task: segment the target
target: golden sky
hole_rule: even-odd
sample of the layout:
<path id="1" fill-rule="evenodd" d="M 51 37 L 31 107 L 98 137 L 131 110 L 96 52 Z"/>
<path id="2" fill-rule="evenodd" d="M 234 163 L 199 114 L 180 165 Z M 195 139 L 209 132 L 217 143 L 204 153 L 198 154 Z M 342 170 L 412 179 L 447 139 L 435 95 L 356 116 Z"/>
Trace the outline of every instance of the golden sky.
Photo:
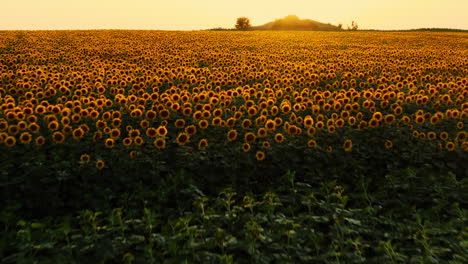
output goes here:
<path id="1" fill-rule="evenodd" d="M 260 25 L 291 14 L 306 18 L 336 25 L 341 22 L 345 27 L 355 19 L 361 29 L 407 29 L 429 27 L 468 29 L 468 0 L 308 0 L 238 0 L 234 1 L 212 0 L 1 0 L 0 30 L 23 29 L 150 29 L 173 30 L 193 30 L 219 27 L 232 28 L 237 17 L 244 16 L 249 17 L 253 25 Z"/>

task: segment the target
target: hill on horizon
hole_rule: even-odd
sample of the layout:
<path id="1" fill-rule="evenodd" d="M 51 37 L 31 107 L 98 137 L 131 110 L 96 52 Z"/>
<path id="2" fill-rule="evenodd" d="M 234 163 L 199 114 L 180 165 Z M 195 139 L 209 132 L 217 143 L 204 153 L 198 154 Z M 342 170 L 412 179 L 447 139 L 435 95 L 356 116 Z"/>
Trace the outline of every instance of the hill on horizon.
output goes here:
<path id="1" fill-rule="evenodd" d="M 252 29 L 257 30 L 305 30 L 328 31 L 334 31 L 343 30 L 336 26 L 332 25 L 328 23 L 328 24 L 323 23 L 309 19 L 299 19 L 299 17 L 295 15 L 289 15 L 285 17 L 259 26 L 253 26 Z"/>

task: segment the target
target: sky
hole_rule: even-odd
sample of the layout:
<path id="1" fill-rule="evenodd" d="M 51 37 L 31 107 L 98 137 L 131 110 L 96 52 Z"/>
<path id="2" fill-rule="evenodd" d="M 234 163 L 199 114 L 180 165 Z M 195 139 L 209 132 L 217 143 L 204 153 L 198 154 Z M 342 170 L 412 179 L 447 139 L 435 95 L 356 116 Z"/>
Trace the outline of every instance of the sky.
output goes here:
<path id="1" fill-rule="evenodd" d="M 0 0 L 1 11 L 0 22 L 0 30 L 41 30 L 70 29 L 147 29 L 170 30 L 192 30 L 216 28 L 216 27 L 233 28 L 237 18 L 243 16 L 248 17 L 253 25 L 260 25 L 288 15 L 296 15 L 303 19 L 311 19 L 325 23 L 336 25 L 340 23 L 345 27 L 355 20 L 361 29 L 380 29 L 384 30 L 424 28 L 429 27 L 468 29 L 468 0 L 305 0 L 238 0 L 234 1 L 214 0 Z"/>

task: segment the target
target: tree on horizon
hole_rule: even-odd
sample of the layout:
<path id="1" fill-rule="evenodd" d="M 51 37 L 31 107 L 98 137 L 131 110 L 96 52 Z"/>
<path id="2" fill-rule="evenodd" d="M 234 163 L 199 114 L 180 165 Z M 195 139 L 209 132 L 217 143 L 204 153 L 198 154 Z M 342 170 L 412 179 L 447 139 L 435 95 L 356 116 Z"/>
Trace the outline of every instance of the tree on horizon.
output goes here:
<path id="1" fill-rule="evenodd" d="M 247 30 L 251 28 L 252 27 L 250 23 L 250 19 L 246 17 L 238 17 L 235 26 L 236 29 L 241 30 Z"/>

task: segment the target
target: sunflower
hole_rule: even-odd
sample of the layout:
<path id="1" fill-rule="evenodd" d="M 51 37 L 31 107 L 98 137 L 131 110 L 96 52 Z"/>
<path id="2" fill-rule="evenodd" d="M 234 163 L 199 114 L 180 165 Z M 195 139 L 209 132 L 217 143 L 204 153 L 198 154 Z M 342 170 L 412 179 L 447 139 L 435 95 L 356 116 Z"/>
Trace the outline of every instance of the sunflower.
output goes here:
<path id="1" fill-rule="evenodd" d="M 260 161 L 264 160 L 266 155 L 265 154 L 263 151 L 258 151 L 256 154 L 256 158 L 259 162 Z"/>
<path id="2" fill-rule="evenodd" d="M 182 146 L 186 144 L 189 140 L 189 135 L 187 133 L 183 132 L 181 133 L 179 133 L 176 140 L 179 145 Z"/>
<path id="3" fill-rule="evenodd" d="M 159 112 L 159 116 L 163 119 L 168 119 L 170 117 L 170 113 L 167 109 L 163 109 Z"/>
<path id="4" fill-rule="evenodd" d="M 230 141 L 234 141 L 237 138 L 238 134 L 236 130 L 234 129 L 230 129 L 232 130 L 228 131 L 227 135 L 227 139 Z"/>
<path id="5" fill-rule="evenodd" d="M 287 104 L 283 104 L 281 107 L 281 109 L 282 113 L 287 114 L 291 111 L 291 106 Z"/>
<path id="6" fill-rule="evenodd" d="M 303 121 L 305 127 L 312 127 L 314 123 L 314 119 L 312 117 L 308 116 L 306 116 Z"/>
<path id="7" fill-rule="evenodd" d="M 455 144 L 452 142 L 447 142 L 445 145 L 446 150 L 450 151 L 454 151 L 455 149 Z"/>
<path id="8" fill-rule="evenodd" d="M 345 122 L 343 119 L 340 118 L 335 121 L 335 126 L 338 128 L 340 128 L 344 126 Z"/>
<path id="9" fill-rule="evenodd" d="M 316 129 L 320 130 L 323 129 L 324 125 L 324 122 L 322 121 L 318 121 L 315 125 Z"/>
<path id="10" fill-rule="evenodd" d="M 95 164 L 95 167 L 100 170 L 101 169 L 103 169 L 105 165 L 104 161 L 102 160 L 97 160 Z"/>
<path id="11" fill-rule="evenodd" d="M 427 139 L 430 140 L 435 140 L 437 138 L 437 134 L 435 132 L 431 131 L 427 133 Z"/>
<path id="12" fill-rule="evenodd" d="M 72 122 L 77 123 L 81 121 L 81 115 L 77 114 L 73 114 L 71 118 Z"/>
<path id="13" fill-rule="evenodd" d="M 168 132 L 167 128 L 164 126 L 159 126 L 157 129 L 157 135 L 163 137 L 164 135 L 165 137 Z"/>
<path id="14" fill-rule="evenodd" d="M 197 130 L 196 126 L 194 125 L 190 125 L 185 128 L 185 132 L 191 137 L 196 134 Z"/>
<path id="15" fill-rule="evenodd" d="M 328 126 L 328 128 L 327 128 L 329 133 L 332 134 L 336 132 L 336 127 L 332 125 L 333 126 Z"/>
<path id="16" fill-rule="evenodd" d="M 467 132 L 465 131 L 461 131 L 457 133 L 456 138 L 457 141 L 462 142 L 466 140 L 467 138 Z"/>
<path id="17" fill-rule="evenodd" d="M 183 119 L 177 119 L 174 123 L 175 127 L 180 129 L 185 127 L 185 120 Z"/>
<path id="18" fill-rule="evenodd" d="M 333 147 L 332 146 L 328 146 L 326 149 L 326 153 L 327 152 L 331 153 L 333 151 Z"/>
<path id="19" fill-rule="evenodd" d="M 457 129 L 461 130 L 462 129 L 464 128 L 464 123 L 462 121 L 458 121 L 460 122 L 457 122 Z"/>
<path id="20" fill-rule="evenodd" d="M 110 133 L 109 133 L 112 139 L 116 139 L 120 137 L 121 133 L 120 129 L 116 128 L 112 128 L 114 129 L 111 129 Z"/>
<path id="21" fill-rule="evenodd" d="M 151 138 L 155 138 L 157 135 L 157 130 L 155 128 L 151 127 L 146 130 L 146 135 Z"/>
<path id="22" fill-rule="evenodd" d="M 141 146 L 144 142 L 143 138 L 140 136 L 136 136 L 134 139 L 135 144 L 139 146 Z"/>
<path id="23" fill-rule="evenodd" d="M 35 141 L 36 146 L 43 146 L 45 143 L 45 138 L 42 136 L 40 136 L 36 138 Z"/>
<path id="24" fill-rule="evenodd" d="M 252 132 L 247 132 L 244 136 L 244 140 L 246 143 L 250 143 L 250 144 L 254 143 L 256 139 L 256 135 Z"/>
<path id="25" fill-rule="evenodd" d="M 262 144 L 263 148 L 268 149 L 272 146 L 271 145 L 269 141 L 263 141 Z"/>
<path id="26" fill-rule="evenodd" d="M 265 128 L 269 131 L 275 131 L 276 127 L 276 122 L 274 120 L 268 119 L 270 120 L 267 120 L 265 124 Z"/>
<path id="27" fill-rule="evenodd" d="M 4 141 L 4 144 L 8 147 L 13 147 L 16 143 L 16 138 L 12 136 L 7 136 Z"/>
<path id="28" fill-rule="evenodd" d="M 84 136 L 84 132 L 82 128 L 79 127 L 79 128 L 74 129 L 72 132 L 72 134 L 73 138 L 78 140 L 82 138 Z"/>
<path id="29" fill-rule="evenodd" d="M 201 149 L 206 149 L 208 146 L 208 140 L 206 139 L 201 139 L 198 144 L 198 148 Z"/>
<path id="30" fill-rule="evenodd" d="M 468 142 L 463 142 L 462 145 L 463 150 L 466 152 L 468 151 Z"/>
<path id="31" fill-rule="evenodd" d="M 156 119 L 157 115 L 155 111 L 151 110 L 148 110 L 145 115 L 145 116 L 148 120 L 152 120 Z"/>
<path id="32" fill-rule="evenodd" d="M 278 133 L 274 136 L 274 140 L 278 143 L 282 143 L 284 140 L 284 135 L 280 133 Z"/>
<path id="33" fill-rule="evenodd" d="M 353 146 L 352 141 L 353 140 L 348 139 L 344 141 L 343 145 L 343 149 L 347 152 L 351 151 Z"/>
<path id="34" fill-rule="evenodd" d="M 133 150 L 129 152 L 129 155 L 131 159 L 134 159 L 137 155 L 137 151 L 135 150 Z"/>
<path id="35" fill-rule="evenodd" d="M 388 114 L 386 115 L 385 115 L 384 119 L 384 123 L 387 124 L 392 124 L 395 120 L 395 116 L 392 114 Z"/>
<path id="36" fill-rule="evenodd" d="M 111 120 L 113 121 L 111 122 L 113 127 L 116 128 L 120 127 L 122 123 L 122 120 L 119 118 L 115 118 Z"/>
<path id="37" fill-rule="evenodd" d="M 378 126 L 379 126 L 379 121 L 377 119 L 371 118 L 368 123 L 368 125 L 370 128 L 374 128 Z"/>
<path id="38" fill-rule="evenodd" d="M 390 140 L 386 140 L 384 145 L 386 149 L 394 148 L 393 147 L 393 142 Z"/>
<path id="39" fill-rule="evenodd" d="M 233 117 L 229 118 L 226 122 L 226 126 L 230 128 L 233 127 L 234 127 L 234 126 L 236 122 L 238 120 Z"/>
<path id="40" fill-rule="evenodd" d="M 65 137 L 63 133 L 58 131 L 57 131 L 53 133 L 52 138 L 54 142 L 54 143 L 59 144 L 63 143 L 65 139 Z"/>
<path id="41" fill-rule="evenodd" d="M 80 161 L 84 163 L 89 163 L 91 159 L 89 154 L 82 154 L 80 157 Z"/>
<path id="42" fill-rule="evenodd" d="M 108 148 L 113 148 L 115 143 L 114 141 L 115 140 L 111 138 L 107 138 L 105 142 L 105 146 Z"/>
<path id="43" fill-rule="evenodd" d="M 316 140 L 311 139 L 311 141 L 310 139 L 307 143 L 307 146 L 310 148 L 314 148 L 318 145 L 317 144 Z"/>
<path id="44" fill-rule="evenodd" d="M 242 122 L 241 127 L 244 129 L 246 129 L 252 126 L 252 121 L 249 119 L 244 119 Z"/>
<path id="45" fill-rule="evenodd" d="M 0 123 L 0 131 L 4 131 L 7 130 L 8 126 L 8 124 L 5 120 L 1 120 Z"/>
<path id="46" fill-rule="evenodd" d="M 294 125 L 290 125 L 289 127 L 288 125 L 287 132 L 288 134 L 293 135 L 297 135 L 298 133 L 298 127 Z"/>
<path id="47" fill-rule="evenodd" d="M 39 131 L 40 127 L 37 123 L 31 123 L 28 125 L 28 129 L 30 133 L 35 134 Z"/>
<path id="48" fill-rule="evenodd" d="M 28 144 L 32 141 L 32 137 L 30 133 L 26 132 L 23 132 L 20 136 L 19 138 L 21 143 L 24 144 Z"/>
<path id="49" fill-rule="evenodd" d="M 221 117 L 216 117 L 212 119 L 212 125 L 215 126 L 221 126 L 222 121 L 223 121 Z M 205 121 L 207 120 L 203 119 L 201 120 L 205 120 Z"/>
<path id="50" fill-rule="evenodd" d="M 164 138 L 157 138 L 153 143 L 156 148 L 160 149 L 164 149 L 166 146 L 166 142 Z"/>
<path id="51" fill-rule="evenodd" d="M 6 115 L 6 117 L 8 121 L 12 121 L 16 119 L 17 117 L 16 113 L 14 112 L 8 112 Z"/>
<path id="52" fill-rule="evenodd" d="M 423 115 L 418 115 L 417 117 L 416 115 L 415 121 L 416 123 L 421 125 L 422 124 L 425 122 L 425 119 Z"/>
<path id="53" fill-rule="evenodd" d="M 102 131 L 96 131 L 93 135 L 93 142 L 96 142 L 102 138 Z"/>
<path id="54" fill-rule="evenodd" d="M 131 145 L 133 141 L 131 137 L 127 137 L 123 139 L 122 142 L 122 143 L 127 147 Z"/>
<path id="55" fill-rule="evenodd" d="M 251 148 L 250 144 L 248 143 L 243 143 L 242 146 L 242 150 L 245 152 L 249 152 Z"/>
<path id="56" fill-rule="evenodd" d="M 258 129 L 257 132 L 257 136 L 261 138 L 261 137 L 265 137 L 267 135 L 268 131 L 266 128 L 262 127 Z"/>
<path id="57" fill-rule="evenodd" d="M 201 129 L 205 129 L 208 128 L 209 124 L 209 123 L 208 121 L 203 119 L 204 120 L 200 120 L 198 123 L 198 125 Z"/>
<path id="58" fill-rule="evenodd" d="M 16 125 L 10 125 L 8 128 L 8 134 L 13 135 L 15 135 L 19 133 L 20 131 L 18 126 Z"/>
<path id="59" fill-rule="evenodd" d="M 444 140 L 444 141 L 448 139 L 449 135 L 448 133 L 444 131 L 445 132 L 441 132 L 439 135 L 440 139 Z"/>
<path id="60" fill-rule="evenodd" d="M 211 116 L 211 112 L 206 110 L 202 112 L 202 118 L 207 119 L 209 119 Z"/>

